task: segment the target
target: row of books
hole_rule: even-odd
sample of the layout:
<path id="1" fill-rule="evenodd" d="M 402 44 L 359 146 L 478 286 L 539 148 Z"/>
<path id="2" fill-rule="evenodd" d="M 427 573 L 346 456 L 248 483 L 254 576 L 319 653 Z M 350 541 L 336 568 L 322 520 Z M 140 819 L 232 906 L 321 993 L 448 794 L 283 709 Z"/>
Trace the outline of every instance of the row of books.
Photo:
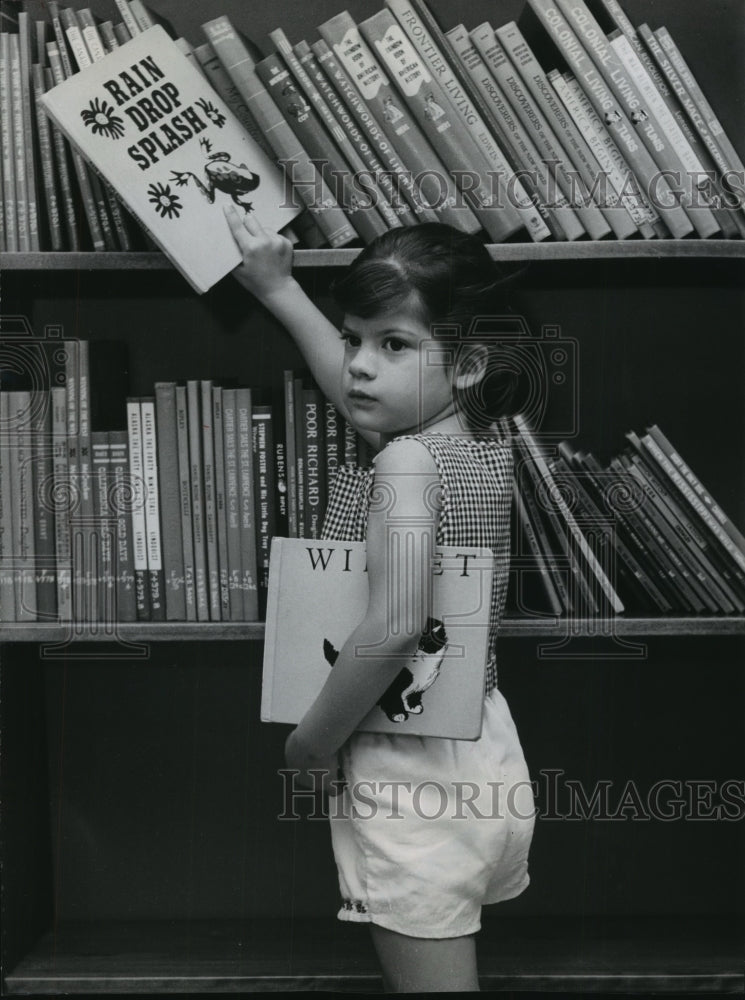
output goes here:
<path id="1" fill-rule="evenodd" d="M 632 25 L 616 0 L 528 0 L 522 22 L 442 30 L 423 0 L 386 0 L 386 8 L 357 24 L 346 11 L 318 25 L 319 40 L 292 43 L 280 27 L 269 33 L 274 52 L 264 57 L 223 15 L 203 24 L 207 42 L 193 47 L 181 38 L 177 43 L 259 148 L 285 169 L 304 212 L 294 226 L 304 246 L 363 244 L 389 228 L 437 218 L 497 242 L 526 236 L 535 241 L 644 237 L 741 237 L 745 231 L 742 162 L 668 30 Z M 32 22 L 21 4 L 16 29 L 0 32 L 3 249 L 129 249 L 143 245 L 119 199 L 130 205 L 130 192 L 108 176 L 119 196 L 101 180 L 41 110 L 45 92 L 115 53 L 122 43 L 152 28 L 153 18 L 139 0 L 115 0 L 123 20 L 97 22 L 90 12 L 48 3 L 54 42 L 47 21 Z M 94 132 L 106 133 L 115 109 L 99 98 L 89 108 Z M 162 120 L 173 107 L 158 105 L 142 119 L 141 130 Z M 78 231 L 75 202 L 82 204 L 90 233 Z M 211 178 L 207 196 L 236 196 Z M 178 202 L 162 183 L 159 192 L 172 209 Z M 169 132 L 153 138 L 162 153 Z M 195 134 L 191 138 L 203 162 L 204 153 Z M 128 122 L 115 115 L 121 135 Z"/>
<path id="2" fill-rule="evenodd" d="M 222 386 L 208 379 L 156 383 L 151 397 L 129 397 L 110 379 L 99 380 L 89 342 L 61 340 L 44 343 L 45 377 L 20 388 L 11 368 L 4 372 L 0 390 L 0 622 L 69 621 L 85 624 L 143 621 L 257 621 L 265 615 L 271 541 L 274 536 L 319 539 L 329 490 L 339 464 L 370 466 L 369 448 L 305 375 L 286 370 L 279 398 L 245 387 Z M 515 598 L 518 614 L 532 611 L 536 580 L 540 581 L 540 603 L 552 613 L 594 617 L 624 612 L 742 614 L 745 609 L 745 539 L 656 425 L 640 437 L 628 434 L 629 449 L 604 466 L 592 455 L 562 444 L 549 450 L 520 414 L 501 429 L 512 440 L 515 458 L 513 579 L 521 582 Z M 107 393 L 91 393 L 91 385 L 107 385 Z M 91 429 L 107 422 L 119 430 Z M 98 396 L 106 396 L 107 411 L 102 411 Z"/>
<path id="3" fill-rule="evenodd" d="M 83 624 L 141 621 L 257 621 L 265 613 L 271 540 L 274 535 L 319 538 L 329 489 L 337 464 L 370 463 L 369 448 L 304 375 L 286 371 L 280 401 L 263 404 L 266 393 L 244 387 L 223 387 L 207 379 L 156 383 L 151 397 L 127 397 L 125 380 L 109 378 L 114 367 L 127 368 L 108 342 L 57 340 L 32 343 L 22 339 L 4 347 L 0 369 L 0 621 L 73 621 Z M 107 385 L 106 393 L 91 393 L 91 385 Z M 91 429 L 107 422 L 120 430 Z M 106 396 L 105 412 L 98 397 Z"/>
<path id="4" fill-rule="evenodd" d="M 741 614 L 745 611 L 745 537 L 713 498 L 658 426 L 652 425 L 643 436 L 627 433 L 628 448 L 604 466 L 593 454 L 570 447 L 565 441 L 546 455 L 528 433 L 515 435 L 516 478 L 514 508 L 520 531 L 518 548 L 514 568 L 527 565 L 539 577 L 544 599 L 552 613 L 587 617 L 619 611 L 619 605 L 642 613 Z M 517 595 L 519 607 L 529 598 Z"/>

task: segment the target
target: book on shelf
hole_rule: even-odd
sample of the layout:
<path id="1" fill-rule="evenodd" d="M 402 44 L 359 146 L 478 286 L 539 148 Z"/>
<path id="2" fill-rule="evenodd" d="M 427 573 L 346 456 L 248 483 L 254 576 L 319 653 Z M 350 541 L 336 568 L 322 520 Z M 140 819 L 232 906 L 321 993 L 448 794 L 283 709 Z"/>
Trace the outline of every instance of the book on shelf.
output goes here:
<path id="1" fill-rule="evenodd" d="M 14 150 L 13 109 L 11 83 L 11 36 L 9 32 L 0 31 L 0 139 L 2 146 L 2 176 L 3 200 L 4 250 L 15 251 L 20 250 L 18 226 L 15 174 L 16 166 Z"/>
<path id="2" fill-rule="evenodd" d="M 54 548 L 56 571 L 56 609 L 60 622 L 69 622 L 73 619 L 72 600 L 72 541 L 69 511 L 64 501 L 70 497 L 67 422 L 67 398 L 65 385 L 52 385 L 49 391 L 52 420 L 52 485 L 54 528 Z"/>
<path id="3" fill-rule="evenodd" d="M 243 604 L 240 507 L 236 397 L 236 390 L 232 388 L 225 388 L 222 395 L 223 409 L 223 435 L 227 547 L 227 565 L 229 600 L 229 621 L 239 621 L 243 619 Z"/>
<path id="4" fill-rule="evenodd" d="M 132 524 L 130 513 L 132 496 L 128 455 L 128 434 L 126 430 L 110 430 L 108 434 L 109 456 L 109 469 L 108 512 L 115 520 L 115 546 L 112 560 L 115 583 L 115 621 L 132 622 L 137 620 L 135 588 Z"/>
<path id="5" fill-rule="evenodd" d="M 126 402 L 127 419 L 129 472 L 132 494 L 131 514 L 132 522 L 132 539 L 137 621 L 151 621 L 150 579 L 148 573 L 145 481 L 142 423 L 142 417 L 139 399 L 130 398 Z"/>
<path id="6" fill-rule="evenodd" d="M 348 12 L 343 11 L 318 26 L 319 33 L 361 95 L 362 99 L 414 180 L 419 194 L 425 207 L 434 210 L 439 220 L 462 231 L 475 234 L 481 230 L 480 222 L 460 196 L 453 180 L 406 105 L 400 98 L 373 52 L 363 38 L 356 24 Z"/>
<path id="7" fill-rule="evenodd" d="M 639 90 L 636 75 L 629 72 L 583 0 L 557 0 L 559 8 L 584 46 L 585 51 L 592 61 L 609 90 L 626 114 L 640 141 L 646 148 L 662 177 L 676 177 L 676 184 L 664 186 L 657 191 L 658 198 L 667 198 L 669 193 L 673 198 L 672 202 L 681 205 L 700 238 L 708 238 L 719 232 L 719 227 L 710 209 L 701 203 L 691 176 L 686 169 L 668 135 L 660 123 L 654 108 Z M 591 86 L 592 82 L 585 72 L 583 79 Z"/>
<path id="8" fill-rule="evenodd" d="M 229 19 L 224 15 L 202 24 L 202 29 L 223 66 L 241 96 L 261 133 L 272 149 L 277 161 L 281 163 L 294 190 L 309 212 L 331 248 L 344 246 L 357 239 L 357 235 L 322 176 L 315 167 L 282 113 L 256 73 L 255 63 L 245 42 L 234 29 Z"/>
<path id="9" fill-rule="evenodd" d="M 202 480 L 204 504 L 204 530 L 207 561 L 207 583 L 209 599 L 209 620 L 217 621 L 221 620 L 222 610 L 219 573 L 218 540 L 215 474 L 215 446 L 213 416 L 213 384 L 211 380 L 201 379 L 200 384 L 200 405 L 201 415 L 200 424 L 202 435 Z"/>
<path id="10" fill-rule="evenodd" d="M 647 145 L 653 141 L 643 130 L 643 122 L 639 122 L 639 128 L 633 125 L 616 95 L 603 74 L 591 57 L 568 19 L 548 0 L 526 0 L 570 70 L 579 82 L 586 96 L 598 114 L 603 118 L 632 170 L 635 178 L 648 201 L 654 201 L 654 207 L 672 236 L 679 239 L 693 233 L 694 227 L 684 210 L 677 202 L 670 187 L 660 170 Z"/>
<path id="11" fill-rule="evenodd" d="M 496 36 L 513 63 L 516 73 L 532 96 L 536 107 L 541 109 L 544 117 L 553 127 L 554 134 L 562 144 L 566 155 L 576 172 L 569 178 L 576 184 L 575 195 L 569 201 L 586 203 L 588 198 L 596 204 L 618 239 L 626 239 L 636 234 L 638 230 L 616 190 L 608 184 L 606 174 L 602 169 L 581 130 L 575 123 L 554 91 L 536 57 L 515 22 L 509 22 L 496 29 Z"/>
<path id="12" fill-rule="evenodd" d="M 338 128 L 351 144 L 355 159 L 349 161 L 355 167 L 359 183 L 368 186 L 375 205 L 389 228 L 398 228 L 404 225 L 415 224 L 416 219 L 401 198 L 389 175 L 373 149 L 357 126 L 342 100 L 322 70 L 314 52 L 306 41 L 302 41 L 294 46 L 294 53 L 334 119 Z"/>
<path id="13" fill-rule="evenodd" d="M 357 728 L 362 731 L 475 739 L 480 735 L 488 642 L 493 564 L 492 550 L 442 546 L 434 554 L 432 613 L 414 655 L 403 660 L 400 670 L 383 695 Z M 343 646 L 365 614 L 368 596 L 365 542 L 276 538 L 272 542 L 270 581 L 263 664 L 261 719 L 266 722 L 298 723 L 319 693 Z M 364 661 L 366 648 L 360 648 L 355 655 Z"/>
<path id="14" fill-rule="evenodd" d="M 569 610 L 568 591 L 562 599 L 554 577 L 561 572 L 553 564 L 553 559 L 547 553 L 547 545 L 541 543 L 539 522 L 534 513 L 532 517 L 523 491 L 519 487 L 516 479 L 513 490 L 513 495 L 516 518 L 516 528 L 520 533 L 513 536 L 513 555 L 521 556 L 520 538 L 524 540 L 542 585 L 551 612 L 558 616 Z M 524 579 L 523 572 L 526 567 L 521 564 L 519 574 L 521 586 L 518 592 L 518 607 L 522 611 L 524 607 L 522 583 Z M 563 580 L 560 585 L 565 590 Z"/>
<path id="15" fill-rule="evenodd" d="M 542 215 L 553 236 L 560 240 L 577 240 L 585 235 L 585 229 L 559 189 L 551 170 L 543 161 L 528 132 L 510 106 L 485 61 L 491 46 L 485 42 L 483 29 L 469 34 L 461 25 L 447 33 L 454 51 L 484 99 L 488 103 L 500 125 L 505 147 L 509 149 L 518 167 L 518 173 Z"/>
<path id="16" fill-rule="evenodd" d="M 281 52 L 274 52 L 256 63 L 256 72 L 290 125 L 297 138 L 313 162 L 320 166 L 321 174 L 337 202 L 345 212 L 349 221 L 360 238 L 365 242 L 370 242 L 388 229 L 366 194 L 357 191 L 353 182 L 351 170 L 344 156 L 326 129 L 320 117 L 304 95 L 298 76 L 307 77 L 288 42 Z"/>
<path id="17" fill-rule="evenodd" d="M 16 609 L 13 550 L 13 523 L 10 478 L 12 436 L 8 429 L 12 427 L 10 417 L 11 409 L 9 392 L 0 387 L 0 622 L 14 622 L 16 618 Z"/>
<path id="18" fill-rule="evenodd" d="M 274 423 L 272 405 L 254 404 L 252 408 L 252 439 L 258 575 L 258 619 L 265 620 L 268 592 L 271 540 L 277 534 Z"/>
<path id="19" fill-rule="evenodd" d="M 215 491 L 215 512 L 217 527 L 218 578 L 221 620 L 230 620 L 230 610 L 228 555 L 228 542 L 224 434 L 224 389 L 220 386 L 212 386 L 212 415 Z"/>
<path id="20" fill-rule="evenodd" d="M 500 124 L 492 114 L 488 103 L 482 100 L 478 88 L 472 86 L 468 73 L 464 71 L 450 39 L 443 31 L 424 0 L 412 0 L 412 4 L 391 6 L 402 24 L 409 27 L 411 40 L 416 41 L 422 56 L 451 99 L 452 106 L 477 141 L 481 153 L 489 167 L 508 188 L 507 195 L 508 203 L 519 215 L 521 223 L 533 241 L 540 242 L 551 235 L 544 221 L 545 214 L 527 189 L 526 178 L 519 176 L 519 166 L 504 143 Z"/>
<path id="21" fill-rule="evenodd" d="M 281 173 L 243 129 L 231 111 L 158 24 L 46 93 L 43 100 L 45 108 L 72 142 L 116 190 L 130 210 L 198 292 L 205 291 L 242 261 L 223 213 L 223 206 L 236 205 L 240 211 L 252 213 L 267 228 L 277 231 L 290 223 L 299 211 L 286 203 Z M 207 242 L 211 253 L 203 253 Z"/>
<path id="22" fill-rule="evenodd" d="M 209 621 L 210 615 L 208 568 L 205 532 L 204 483 L 202 449 L 202 419 L 199 380 L 190 379 L 186 384 L 186 396 L 188 432 L 189 480 L 191 525 L 193 545 L 196 615 L 196 621 Z"/>
<path id="23" fill-rule="evenodd" d="M 32 76 L 32 30 L 29 13 L 20 9 L 18 17 L 19 75 L 20 88 L 21 138 L 24 151 L 25 184 L 26 188 L 26 224 L 28 239 L 28 249 L 32 251 L 40 251 L 39 226 L 39 217 L 37 197 L 36 159 L 34 151 L 35 121 Z"/>
<path id="24" fill-rule="evenodd" d="M 493 242 L 502 242 L 520 230 L 522 225 L 519 215 L 506 198 L 507 178 L 494 173 L 500 184 L 496 191 L 487 174 L 488 167 L 473 139 L 473 134 L 459 117 L 436 78 L 430 73 L 416 46 L 390 9 L 386 8 L 359 24 L 360 31 L 370 47 L 376 54 L 398 91 L 400 99 L 405 101 L 422 131 L 454 179 L 462 195 Z"/>
<path id="25" fill-rule="evenodd" d="M 612 230 L 580 181 L 569 176 L 569 165 L 560 141 L 525 85 L 489 22 L 471 31 L 470 36 L 493 78 L 489 83 L 501 93 L 502 101 L 506 101 L 521 122 L 527 136 L 532 141 L 543 169 L 548 175 L 546 204 L 553 212 L 569 238 L 577 227 L 569 212 L 573 212 L 589 237 L 594 240 L 603 239 Z"/>
<path id="26" fill-rule="evenodd" d="M 36 113 L 35 120 L 37 131 L 41 179 L 43 188 L 45 209 L 44 217 L 48 233 L 48 249 L 58 253 L 64 247 L 61 214 L 62 210 L 57 185 L 57 168 L 54 162 L 54 155 L 51 126 L 41 104 L 41 98 L 45 91 L 43 68 L 38 62 L 32 66 L 32 86 Z M 47 239 L 42 237 L 42 242 L 46 245 Z"/>
<path id="27" fill-rule="evenodd" d="M 254 492 L 252 417 L 252 397 L 250 388 L 242 387 L 236 390 L 236 427 L 238 470 L 240 540 L 241 550 L 241 587 L 243 598 L 243 621 L 254 621 L 258 620 L 258 571 L 256 521 L 256 508 Z"/>
<path id="28" fill-rule="evenodd" d="M 179 510 L 182 549 L 185 614 L 185 621 L 197 621 L 196 586 L 196 572 L 192 523 L 192 507 L 191 462 L 189 444 L 189 416 L 186 386 L 177 385 L 175 391 Z"/>
<path id="29" fill-rule="evenodd" d="M 293 400 L 294 412 L 295 460 L 297 490 L 296 495 L 297 517 L 297 537 L 306 537 L 306 477 L 307 443 L 303 397 L 305 380 L 303 376 L 294 375 L 294 384 Z"/>
<path id="30" fill-rule="evenodd" d="M 158 461 L 158 483 L 162 533 L 162 551 L 164 571 L 163 583 L 166 620 L 186 621 L 183 545 L 180 503 L 176 401 L 176 382 L 155 382 L 154 389 Z"/>

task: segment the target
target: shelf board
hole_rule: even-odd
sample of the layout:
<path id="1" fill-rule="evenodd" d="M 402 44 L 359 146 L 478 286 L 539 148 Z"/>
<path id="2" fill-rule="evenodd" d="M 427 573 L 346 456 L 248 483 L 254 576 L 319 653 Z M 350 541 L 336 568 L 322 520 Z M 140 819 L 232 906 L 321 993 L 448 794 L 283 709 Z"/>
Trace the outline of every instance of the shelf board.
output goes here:
<path id="1" fill-rule="evenodd" d="M 106 630 L 99 625 L 95 631 L 67 625 L 44 623 L 0 623 L 0 642 L 40 642 L 57 643 L 82 642 L 108 644 L 119 642 L 216 641 L 262 640 L 266 629 L 263 622 L 136 622 L 119 624 Z M 508 637 L 557 638 L 583 638 L 674 636 L 745 636 L 745 617 L 737 616 L 701 617 L 648 617 L 644 618 L 619 616 L 609 619 L 505 618 L 501 624 L 500 635 Z"/>
<path id="2" fill-rule="evenodd" d="M 303 991 L 383 992 L 368 929 L 326 918 L 256 918 L 244 921 L 79 922 L 57 926 L 5 978 L 5 994 L 212 993 Z M 741 921 L 736 917 L 690 917 L 524 916 L 496 917 L 485 911 L 477 943 L 481 990 L 560 991 L 568 994 L 592 992 L 708 992 L 742 994 Z"/>
<path id="3" fill-rule="evenodd" d="M 691 258 L 745 258 L 745 240 L 691 240 L 582 241 L 549 243 L 513 243 L 487 245 L 494 260 L 515 262 L 534 261 Z M 67 270 L 171 270 L 172 266 L 164 254 L 157 252 L 15 252 L 2 252 L 0 256 L 0 271 Z M 295 250 L 294 267 L 335 267 L 348 265 L 359 253 L 360 249 Z"/>

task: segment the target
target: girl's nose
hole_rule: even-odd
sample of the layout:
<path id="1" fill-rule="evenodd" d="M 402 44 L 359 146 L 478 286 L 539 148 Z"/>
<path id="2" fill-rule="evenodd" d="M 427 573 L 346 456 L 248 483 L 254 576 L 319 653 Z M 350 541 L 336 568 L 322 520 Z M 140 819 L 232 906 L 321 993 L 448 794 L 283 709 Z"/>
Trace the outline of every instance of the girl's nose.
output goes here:
<path id="1" fill-rule="evenodd" d="M 350 374 L 355 377 L 374 378 L 376 373 L 375 356 L 373 350 L 362 345 L 354 354 L 349 363 L 348 368 Z"/>

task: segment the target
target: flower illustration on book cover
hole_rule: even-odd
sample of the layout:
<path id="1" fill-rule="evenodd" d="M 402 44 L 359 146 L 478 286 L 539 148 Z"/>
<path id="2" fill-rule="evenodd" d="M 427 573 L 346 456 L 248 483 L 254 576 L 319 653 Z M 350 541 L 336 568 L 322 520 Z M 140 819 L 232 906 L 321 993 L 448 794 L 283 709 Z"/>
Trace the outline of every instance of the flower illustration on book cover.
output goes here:
<path id="1" fill-rule="evenodd" d="M 253 204 L 246 197 L 260 185 L 260 176 L 250 170 L 245 163 L 234 164 L 229 153 L 224 151 L 211 153 L 212 146 L 209 140 L 201 139 L 200 144 L 208 155 L 208 160 L 204 167 L 204 180 L 191 171 L 172 171 L 171 177 L 177 186 L 186 187 L 191 181 L 210 204 L 214 203 L 218 191 L 229 195 L 233 202 L 248 213 L 253 211 Z"/>
<path id="2" fill-rule="evenodd" d="M 425 629 L 420 638 L 417 649 L 406 666 L 401 669 L 377 703 L 391 722 L 400 723 L 404 722 L 412 715 L 419 715 L 423 713 L 422 694 L 432 686 L 439 676 L 442 662 L 448 646 L 447 634 L 442 622 L 428 617 Z M 328 639 L 324 639 L 323 647 L 325 658 L 332 667 L 340 654 Z"/>
<path id="3" fill-rule="evenodd" d="M 149 201 L 154 204 L 155 211 L 159 213 L 162 218 L 177 218 L 180 216 L 183 206 L 176 194 L 172 192 L 170 186 L 157 182 L 150 185 L 148 189 Z"/>
<path id="4" fill-rule="evenodd" d="M 114 108 L 105 100 L 95 98 L 90 101 L 89 106 L 81 111 L 81 116 L 84 123 L 94 133 L 116 140 L 122 137 L 125 132 L 122 118 L 115 114 Z"/>

